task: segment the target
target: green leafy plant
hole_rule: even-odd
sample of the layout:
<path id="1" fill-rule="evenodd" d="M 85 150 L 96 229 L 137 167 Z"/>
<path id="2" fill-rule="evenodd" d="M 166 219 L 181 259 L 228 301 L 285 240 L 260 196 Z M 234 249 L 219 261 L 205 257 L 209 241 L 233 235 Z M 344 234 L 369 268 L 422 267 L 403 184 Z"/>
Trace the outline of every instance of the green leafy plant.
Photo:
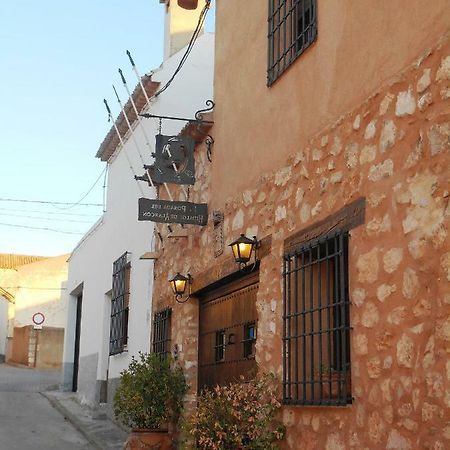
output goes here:
<path id="1" fill-rule="evenodd" d="M 196 412 L 188 419 L 186 427 L 188 432 L 199 447 L 204 450 L 236 450 L 240 449 L 259 450 L 274 450 L 279 448 L 276 442 L 283 439 L 285 430 L 283 425 L 276 420 L 276 416 L 281 407 L 278 397 L 278 384 L 274 375 L 262 375 L 248 382 L 231 383 L 225 386 L 217 386 L 213 389 L 203 391 L 198 399 L 198 406 Z"/>
<path id="2" fill-rule="evenodd" d="M 114 397 L 114 412 L 117 419 L 130 428 L 159 429 L 170 423 L 176 423 L 181 413 L 183 406 L 183 398 L 188 389 L 182 369 L 174 365 L 170 359 L 161 357 L 159 355 L 140 352 L 137 359 L 133 357 L 129 367 L 121 372 L 120 381 Z"/>

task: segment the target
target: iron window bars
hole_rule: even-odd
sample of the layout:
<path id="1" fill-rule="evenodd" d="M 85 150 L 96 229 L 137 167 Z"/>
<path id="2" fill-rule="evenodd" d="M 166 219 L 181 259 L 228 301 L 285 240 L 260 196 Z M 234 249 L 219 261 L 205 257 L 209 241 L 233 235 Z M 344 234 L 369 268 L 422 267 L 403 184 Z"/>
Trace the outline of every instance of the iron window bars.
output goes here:
<path id="1" fill-rule="evenodd" d="M 270 87 L 278 78 L 295 60 L 299 56 L 315 41 L 317 34 L 317 13 L 316 0 L 269 0 L 268 33 L 268 76 L 267 83 Z"/>
<path id="2" fill-rule="evenodd" d="M 309 405 L 344 405 L 351 403 L 350 366 L 350 331 L 348 281 L 348 232 L 338 231 L 303 244 L 284 255 L 283 346 L 283 400 L 284 404 Z"/>
<path id="3" fill-rule="evenodd" d="M 129 294 L 130 280 L 130 275 L 131 267 L 128 258 L 129 253 L 127 251 L 113 263 L 112 297 L 111 306 L 111 318 L 110 337 L 109 354 L 112 355 L 118 354 L 124 351 L 126 347 L 128 339 Z"/>
<path id="4" fill-rule="evenodd" d="M 172 312 L 171 308 L 166 308 L 154 314 L 153 326 L 152 347 L 153 352 L 159 355 L 164 355 L 170 354 L 170 339 L 171 317 Z"/>
<path id="5" fill-rule="evenodd" d="M 216 336 L 214 350 L 215 348 L 215 362 L 221 362 L 225 360 L 226 339 L 226 335 L 225 330 L 219 330 L 217 331 L 216 332 Z"/>
<path id="6" fill-rule="evenodd" d="M 243 354 L 244 358 L 254 358 L 255 354 L 255 349 L 257 333 L 256 322 L 252 322 L 244 325 L 244 329 L 243 350 Z"/>

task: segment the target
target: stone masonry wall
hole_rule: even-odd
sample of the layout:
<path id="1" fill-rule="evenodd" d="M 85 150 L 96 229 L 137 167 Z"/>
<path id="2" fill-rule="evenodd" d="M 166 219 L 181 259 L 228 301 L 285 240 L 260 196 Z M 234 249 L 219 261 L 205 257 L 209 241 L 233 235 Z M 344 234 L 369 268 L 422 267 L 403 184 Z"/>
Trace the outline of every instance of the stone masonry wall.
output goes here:
<path id="1" fill-rule="evenodd" d="M 287 427 L 286 449 L 331 450 L 362 449 L 424 449 L 443 450 L 450 447 L 450 242 L 448 235 L 450 208 L 450 46 L 447 36 L 434 49 L 426 51 L 413 65 L 319 135 L 312 138 L 307 147 L 294 149 L 286 165 L 259 177 L 259 183 L 221 205 L 216 205 L 210 186 L 219 189 L 208 177 L 209 165 L 202 145 L 196 151 L 197 182 L 192 191 L 191 201 L 206 202 L 224 212 L 225 247 L 241 233 L 262 237 L 272 235 L 271 252 L 261 260 L 258 299 L 258 336 L 256 357 L 260 369 L 282 375 L 282 257 L 284 240 L 295 232 L 323 219 L 360 196 L 366 197 L 366 223 L 350 231 L 349 266 L 351 304 L 351 356 L 353 404 L 346 407 L 283 407 L 282 417 Z M 155 267 L 154 312 L 167 305 L 173 306 L 172 344 L 179 346 L 179 360 L 184 366 L 192 387 L 190 401 L 195 401 L 197 367 L 198 303 L 194 298 L 182 306 L 175 303 L 166 280 L 177 271 L 191 273 L 194 278 L 205 271 L 213 271 L 231 257 L 227 247 L 218 259 L 213 254 L 213 227 L 211 219 L 206 228 L 188 227 L 189 238 L 165 239 L 163 252 Z"/>

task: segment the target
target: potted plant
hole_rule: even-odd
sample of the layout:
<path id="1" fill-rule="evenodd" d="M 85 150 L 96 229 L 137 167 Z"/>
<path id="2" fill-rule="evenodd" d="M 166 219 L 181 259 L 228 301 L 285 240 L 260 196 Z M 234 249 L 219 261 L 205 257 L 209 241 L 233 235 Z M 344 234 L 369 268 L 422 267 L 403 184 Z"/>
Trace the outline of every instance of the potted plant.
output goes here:
<path id="1" fill-rule="evenodd" d="M 330 366 L 322 365 L 319 372 L 318 376 L 321 383 L 322 389 L 322 393 L 323 399 L 328 400 L 335 400 L 339 398 L 346 397 L 347 392 L 350 388 L 350 370 L 337 370 Z"/>
<path id="2" fill-rule="evenodd" d="M 183 398 L 188 388 L 181 368 L 172 364 L 170 358 L 155 354 L 140 353 L 137 359 L 133 357 L 129 367 L 121 372 L 120 381 L 114 397 L 114 414 L 118 420 L 131 429 L 131 432 L 124 448 L 128 450 L 144 448 L 163 450 L 168 450 L 172 448 L 172 440 L 168 430 L 169 425 L 174 425 L 178 420 L 183 407 Z"/>
<path id="3" fill-rule="evenodd" d="M 283 439 L 285 430 L 283 425 L 275 418 L 282 406 L 278 398 L 279 384 L 273 375 L 263 375 L 247 382 L 242 379 L 238 382 L 205 390 L 199 395 L 197 410 L 187 421 L 185 427 L 191 438 L 200 450 L 274 450 L 279 448 L 277 442 Z M 186 441 L 184 449 L 192 449 L 194 444 Z"/>

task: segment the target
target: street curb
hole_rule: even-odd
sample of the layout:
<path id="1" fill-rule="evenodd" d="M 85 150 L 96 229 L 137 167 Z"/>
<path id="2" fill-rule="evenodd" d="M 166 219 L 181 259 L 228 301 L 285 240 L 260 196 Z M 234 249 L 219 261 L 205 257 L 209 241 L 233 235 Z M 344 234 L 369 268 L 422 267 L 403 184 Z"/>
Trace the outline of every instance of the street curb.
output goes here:
<path id="1" fill-rule="evenodd" d="M 60 403 L 55 399 L 48 395 L 44 392 L 40 392 L 41 395 L 49 401 L 51 405 L 73 425 L 88 441 L 91 444 L 98 450 L 106 450 L 101 442 L 92 434 L 86 431 L 81 421 L 73 414 L 68 410 Z"/>

